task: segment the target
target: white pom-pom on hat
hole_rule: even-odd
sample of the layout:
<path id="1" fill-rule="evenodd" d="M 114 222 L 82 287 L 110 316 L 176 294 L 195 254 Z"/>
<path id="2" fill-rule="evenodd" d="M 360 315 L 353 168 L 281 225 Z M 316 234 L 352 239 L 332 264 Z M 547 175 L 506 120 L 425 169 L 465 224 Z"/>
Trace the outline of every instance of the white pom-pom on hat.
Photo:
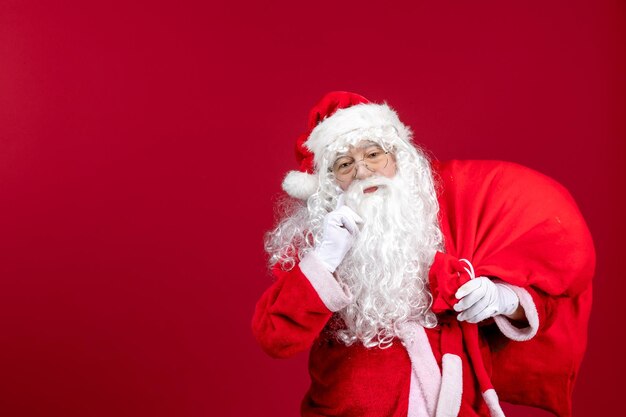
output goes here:
<path id="1" fill-rule="evenodd" d="M 308 199 L 312 195 L 316 192 L 318 185 L 318 181 L 317 176 L 306 172 L 296 171 L 290 171 L 285 177 L 282 183 L 283 190 L 292 197 L 304 200 Z"/>

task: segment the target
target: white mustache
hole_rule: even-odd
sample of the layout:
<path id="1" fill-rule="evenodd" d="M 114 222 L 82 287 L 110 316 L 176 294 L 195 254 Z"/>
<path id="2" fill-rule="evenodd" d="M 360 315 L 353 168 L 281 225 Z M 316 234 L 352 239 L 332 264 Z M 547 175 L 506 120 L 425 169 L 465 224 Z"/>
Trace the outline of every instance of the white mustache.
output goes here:
<path id="1" fill-rule="evenodd" d="M 347 195 L 362 194 L 365 189 L 373 187 L 390 187 L 393 183 L 392 179 L 386 177 L 380 176 L 376 176 L 374 177 L 370 177 L 363 180 L 359 180 L 350 185 L 350 186 L 346 192 Z"/>

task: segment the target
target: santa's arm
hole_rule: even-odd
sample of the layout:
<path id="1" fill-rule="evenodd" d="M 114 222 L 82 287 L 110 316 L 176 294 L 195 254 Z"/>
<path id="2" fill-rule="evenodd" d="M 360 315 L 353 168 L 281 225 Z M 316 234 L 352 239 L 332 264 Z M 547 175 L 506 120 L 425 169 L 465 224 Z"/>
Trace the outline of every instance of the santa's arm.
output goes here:
<path id="1" fill-rule="evenodd" d="M 303 258 L 299 265 L 287 272 L 275 265 L 273 272 L 277 279 L 272 286 L 268 288 L 257 303 L 252 322 L 253 333 L 263 349 L 272 357 L 283 358 L 292 356 L 301 351 L 308 349 L 324 327 L 334 312 L 340 310 L 348 304 L 350 299 L 333 276 L 314 254 L 310 253 Z"/>

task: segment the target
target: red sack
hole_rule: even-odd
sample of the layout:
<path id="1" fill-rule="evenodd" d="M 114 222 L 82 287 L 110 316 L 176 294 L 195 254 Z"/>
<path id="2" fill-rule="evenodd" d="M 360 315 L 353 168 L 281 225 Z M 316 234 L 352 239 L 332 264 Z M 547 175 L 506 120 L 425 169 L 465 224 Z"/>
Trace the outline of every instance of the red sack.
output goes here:
<path id="1" fill-rule="evenodd" d="M 511 284 L 525 288 L 532 296 L 539 314 L 539 331 L 530 341 L 518 342 L 509 340 L 492 326 L 480 326 L 479 333 L 488 343 L 489 348 L 485 358 L 485 368 L 492 371 L 491 381 L 502 401 L 539 407 L 564 417 L 571 415 L 571 396 L 575 380 L 586 346 L 587 328 L 591 305 L 591 281 L 595 266 L 595 253 L 591 236 L 582 216 L 568 191 L 555 181 L 535 171 L 515 164 L 493 161 L 451 161 L 443 163 L 435 162 L 433 168 L 439 192 L 440 220 L 447 256 L 437 256 L 431 270 L 431 284 L 435 305 L 442 309 L 454 302 L 450 297 L 458 287 L 458 276 L 454 284 L 449 284 L 452 277 L 445 274 L 450 268 L 440 262 L 450 262 L 450 257 L 469 260 L 474 266 L 476 276 L 496 277 Z"/>

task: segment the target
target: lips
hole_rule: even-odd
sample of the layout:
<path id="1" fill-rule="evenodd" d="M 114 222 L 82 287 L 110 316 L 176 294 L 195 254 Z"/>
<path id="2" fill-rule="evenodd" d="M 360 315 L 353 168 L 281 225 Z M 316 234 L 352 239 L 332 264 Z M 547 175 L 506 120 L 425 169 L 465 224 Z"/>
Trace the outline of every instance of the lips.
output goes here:
<path id="1" fill-rule="evenodd" d="M 365 188 L 363 191 L 363 193 L 372 193 L 378 190 L 378 186 L 373 186 L 371 187 Z"/>

